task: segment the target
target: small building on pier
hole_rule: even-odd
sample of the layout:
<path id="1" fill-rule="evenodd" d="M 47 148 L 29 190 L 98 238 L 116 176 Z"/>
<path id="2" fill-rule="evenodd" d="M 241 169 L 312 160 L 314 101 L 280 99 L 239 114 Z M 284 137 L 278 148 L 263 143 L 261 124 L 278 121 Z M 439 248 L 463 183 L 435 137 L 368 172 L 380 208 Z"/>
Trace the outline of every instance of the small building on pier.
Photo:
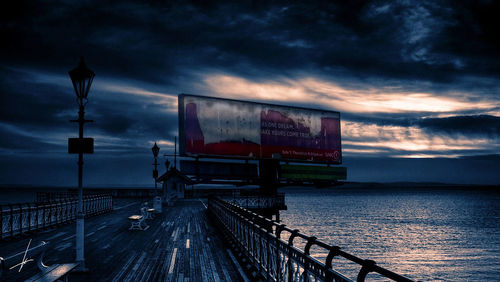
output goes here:
<path id="1" fill-rule="evenodd" d="M 185 196 L 186 185 L 193 185 L 193 181 L 178 170 L 174 166 L 165 173 L 159 177 L 156 181 L 162 183 L 162 202 L 167 205 L 172 205 L 173 201 L 177 199 L 183 199 Z"/>

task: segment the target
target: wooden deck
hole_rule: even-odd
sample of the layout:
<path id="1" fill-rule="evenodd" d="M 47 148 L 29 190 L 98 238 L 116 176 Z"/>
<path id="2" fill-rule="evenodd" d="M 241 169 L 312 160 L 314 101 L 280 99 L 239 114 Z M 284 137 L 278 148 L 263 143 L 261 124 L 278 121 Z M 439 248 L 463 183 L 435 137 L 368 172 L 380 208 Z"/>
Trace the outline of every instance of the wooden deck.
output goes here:
<path id="1" fill-rule="evenodd" d="M 156 214 L 154 218 L 146 221 L 150 228 L 144 231 L 127 229 L 131 226 L 127 217 L 140 213 L 141 200 L 115 200 L 115 210 L 111 213 L 90 218 L 85 220 L 85 256 L 88 273 L 73 273 L 69 275 L 70 281 L 238 281 L 242 279 L 232 262 L 225 247 L 206 217 L 204 204 L 199 200 L 180 200 L 172 207 L 164 207 L 163 214 Z M 48 265 L 55 263 L 66 263 L 74 261 L 75 223 L 61 226 L 55 229 L 8 241 L 0 241 L 0 255 L 5 257 L 25 250 L 30 238 L 33 246 L 43 240 L 51 243 L 46 253 L 44 262 Z M 24 266 L 20 273 L 13 271 L 2 278 L 7 281 L 23 280 L 37 273 L 36 265 Z"/>

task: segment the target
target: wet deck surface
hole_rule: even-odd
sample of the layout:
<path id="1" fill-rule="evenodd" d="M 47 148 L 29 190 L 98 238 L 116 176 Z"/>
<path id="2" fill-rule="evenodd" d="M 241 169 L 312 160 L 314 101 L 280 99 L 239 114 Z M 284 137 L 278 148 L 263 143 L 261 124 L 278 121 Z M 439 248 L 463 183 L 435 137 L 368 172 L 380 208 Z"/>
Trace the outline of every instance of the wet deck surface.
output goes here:
<path id="1" fill-rule="evenodd" d="M 140 214 L 141 200 L 115 200 L 115 210 L 111 213 L 85 219 L 85 256 L 88 273 L 71 273 L 69 277 L 70 281 L 239 281 L 238 273 L 218 235 L 207 219 L 204 204 L 198 199 L 178 201 L 173 207 L 164 207 L 163 214 L 156 214 L 155 218 L 146 220 L 149 227 L 146 231 L 128 230 L 130 226 L 128 217 L 135 214 Z M 75 223 L 60 226 L 52 230 L 37 233 L 8 241 L 0 241 L 0 256 L 6 257 L 25 250 L 31 238 L 33 247 L 41 241 L 49 241 L 50 245 L 44 260 L 45 264 L 73 262 L 75 257 Z M 36 274 L 39 270 L 32 264 L 23 268 L 21 272 L 11 271 L 1 279 L 8 281 L 24 280 Z"/>

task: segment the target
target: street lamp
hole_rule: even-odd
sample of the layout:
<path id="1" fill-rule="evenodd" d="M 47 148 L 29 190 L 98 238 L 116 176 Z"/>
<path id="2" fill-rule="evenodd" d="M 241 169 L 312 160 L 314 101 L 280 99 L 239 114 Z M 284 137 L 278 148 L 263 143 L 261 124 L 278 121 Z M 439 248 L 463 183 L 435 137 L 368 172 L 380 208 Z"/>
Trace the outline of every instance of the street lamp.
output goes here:
<path id="1" fill-rule="evenodd" d="M 81 270 L 86 270 L 85 266 L 84 251 L 84 223 L 83 200 L 82 178 L 83 170 L 83 153 L 93 153 L 93 138 L 83 138 L 83 127 L 86 122 L 93 122 L 90 120 L 85 120 L 84 115 L 84 108 L 87 103 L 87 98 L 95 73 L 86 66 L 83 57 L 81 57 L 79 65 L 68 73 L 72 81 L 77 98 L 77 102 L 79 106 L 78 120 L 71 120 L 71 122 L 78 122 L 79 126 L 79 138 L 70 138 L 69 143 L 69 153 L 78 153 L 78 197 L 76 233 L 76 261 L 80 265 L 77 267 Z"/>
<path id="2" fill-rule="evenodd" d="M 153 145 L 152 150 L 154 157 L 154 164 L 153 177 L 155 180 L 155 191 L 158 196 L 157 185 L 158 172 L 157 167 L 158 163 L 157 162 L 157 158 L 160 150 L 155 141 L 154 147 Z"/>

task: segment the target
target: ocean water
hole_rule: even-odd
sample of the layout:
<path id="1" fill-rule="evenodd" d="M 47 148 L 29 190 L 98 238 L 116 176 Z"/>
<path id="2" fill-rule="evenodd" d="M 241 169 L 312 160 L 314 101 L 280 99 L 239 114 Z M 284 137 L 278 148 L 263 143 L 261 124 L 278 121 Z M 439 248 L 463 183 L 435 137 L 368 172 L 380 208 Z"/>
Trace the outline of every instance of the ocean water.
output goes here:
<path id="1" fill-rule="evenodd" d="M 292 189 L 286 189 L 286 203 L 289 209 L 280 213 L 283 224 L 293 229 L 299 229 L 302 233 L 313 236 L 327 243 L 339 246 L 344 250 L 361 258 L 374 260 L 381 266 L 415 280 L 428 281 L 434 280 L 455 281 L 500 281 L 500 192 L 465 190 L 414 190 L 410 191 L 396 190 L 375 191 L 371 190 L 353 190 L 343 188 L 334 190 L 324 190 L 296 191 Z M 343 259 L 334 259 L 333 268 L 351 278 L 355 278 L 360 267 Z M 323 263 L 328 253 L 323 249 L 316 247 L 311 249 L 311 254 Z M 368 280 L 384 280 L 376 275 L 369 274 Z M 296 239 L 295 245 L 303 249 L 304 243 Z"/>

